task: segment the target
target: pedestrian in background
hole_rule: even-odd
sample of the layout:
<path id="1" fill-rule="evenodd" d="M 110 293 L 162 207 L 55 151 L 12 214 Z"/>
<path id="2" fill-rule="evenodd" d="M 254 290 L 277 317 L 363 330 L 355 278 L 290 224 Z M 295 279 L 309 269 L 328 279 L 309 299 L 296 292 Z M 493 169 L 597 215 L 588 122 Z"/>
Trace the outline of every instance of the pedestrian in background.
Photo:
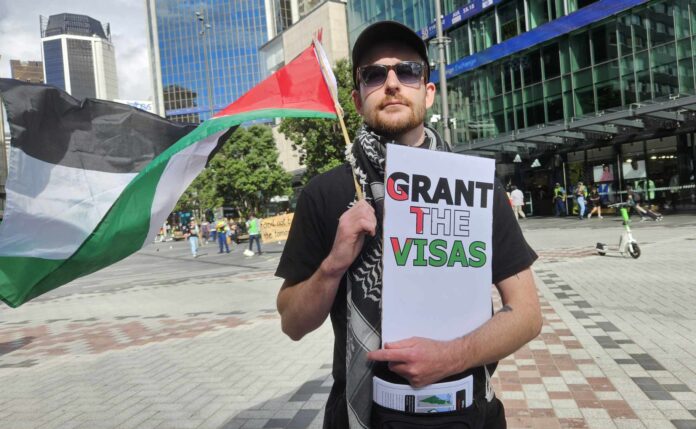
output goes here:
<path id="1" fill-rule="evenodd" d="M 593 186 L 589 195 L 589 202 L 590 212 L 587 217 L 589 220 L 593 214 L 598 213 L 598 218 L 602 219 L 601 208 L 601 199 L 600 195 L 596 186 Z"/>
<path id="2" fill-rule="evenodd" d="M 188 225 L 182 225 L 181 230 L 185 239 L 187 239 L 189 243 L 191 252 L 193 257 L 195 258 L 197 257 L 198 241 L 197 226 L 194 220 L 191 220 Z"/>
<path id="3" fill-rule="evenodd" d="M 252 247 L 255 240 L 257 249 L 257 254 L 261 255 L 260 238 L 260 225 L 259 220 L 254 213 L 251 213 L 246 223 L 247 228 L 249 235 L 249 245 L 248 252 L 245 253 L 248 255 L 253 255 Z"/>
<path id="4" fill-rule="evenodd" d="M 208 221 L 204 220 L 201 224 L 201 228 L 202 242 L 205 244 L 207 244 L 210 238 L 210 225 Z"/>
<path id="5" fill-rule="evenodd" d="M 585 186 L 582 181 L 579 181 L 576 187 L 575 192 L 576 202 L 578 206 L 578 215 L 580 220 L 583 220 L 586 209 L 586 197 L 587 191 Z"/>
<path id="6" fill-rule="evenodd" d="M 519 190 L 516 186 L 512 186 L 512 191 L 510 195 L 512 203 L 513 210 L 515 214 L 517 219 L 522 218 L 526 218 L 523 208 L 524 208 L 524 196 L 521 190 Z"/>
<path id="7" fill-rule="evenodd" d="M 225 252 L 228 253 L 230 252 L 225 229 L 227 228 L 227 222 L 225 218 L 217 220 L 219 221 L 216 224 L 216 233 L 218 241 L 219 247 L 219 253 L 223 253 L 223 247 L 224 245 Z"/>
<path id="8" fill-rule="evenodd" d="M 558 217 L 562 216 L 566 216 L 566 208 L 565 204 L 566 198 L 566 191 L 560 184 L 556 182 L 554 190 L 554 196 L 555 216 Z"/>

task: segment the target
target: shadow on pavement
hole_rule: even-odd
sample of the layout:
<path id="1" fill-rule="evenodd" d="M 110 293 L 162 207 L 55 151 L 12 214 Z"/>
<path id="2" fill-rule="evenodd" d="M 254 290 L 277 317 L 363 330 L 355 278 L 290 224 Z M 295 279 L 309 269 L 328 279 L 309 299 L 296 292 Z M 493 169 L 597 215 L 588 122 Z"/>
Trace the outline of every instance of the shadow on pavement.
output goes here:
<path id="1" fill-rule="evenodd" d="M 0 356 L 10 353 L 19 349 L 31 343 L 36 337 L 31 336 L 24 337 L 8 342 L 0 343 Z"/>
<path id="2" fill-rule="evenodd" d="M 325 406 L 326 397 L 330 391 L 330 386 L 325 385 L 330 376 L 324 376 L 306 382 L 298 389 L 292 393 L 285 394 L 260 403 L 242 411 L 236 416 L 222 424 L 218 429 L 235 429 L 246 426 L 247 421 L 265 419 L 269 420 L 261 427 L 267 429 L 279 429 L 308 428 Z M 274 417 L 268 418 L 269 412 L 273 412 Z M 321 394 L 321 397 L 312 397 L 317 394 Z"/>

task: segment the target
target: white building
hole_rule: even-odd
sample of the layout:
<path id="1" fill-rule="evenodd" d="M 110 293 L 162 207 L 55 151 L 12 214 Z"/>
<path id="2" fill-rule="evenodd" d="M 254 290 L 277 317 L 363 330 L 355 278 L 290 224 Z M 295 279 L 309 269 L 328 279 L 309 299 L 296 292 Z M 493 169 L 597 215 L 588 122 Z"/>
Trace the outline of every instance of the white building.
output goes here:
<path id="1" fill-rule="evenodd" d="M 260 47 L 262 69 L 269 75 L 284 66 L 310 46 L 312 40 L 317 34 L 322 33 L 322 45 L 332 66 L 340 59 L 348 58 L 349 54 L 346 7 L 346 2 L 342 0 L 275 0 L 275 18 L 287 16 L 292 18 L 291 25 L 276 26 L 277 32 L 269 41 Z M 273 133 L 279 153 L 279 161 L 287 171 L 298 175 L 304 168 L 300 163 L 300 153 L 292 147 L 292 142 L 279 132 L 277 127 L 273 127 Z"/>
<path id="2" fill-rule="evenodd" d="M 111 42 L 109 23 L 104 27 L 100 22 L 88 16 L 64 13 L 50 16 L 48 19 L 41 17 L 42 52 L 45 78 L 47 84 L 61 88 L 76 98 L 95 98 L 111 100 L 118 98 L 118 87 L 114 46 Z"/>

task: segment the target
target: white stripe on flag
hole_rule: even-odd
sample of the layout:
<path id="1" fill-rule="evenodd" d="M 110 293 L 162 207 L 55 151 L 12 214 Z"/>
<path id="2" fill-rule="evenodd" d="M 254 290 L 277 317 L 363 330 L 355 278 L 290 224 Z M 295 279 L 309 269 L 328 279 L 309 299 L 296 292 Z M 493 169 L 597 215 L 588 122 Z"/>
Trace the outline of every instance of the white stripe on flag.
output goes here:
<path id="1" fill-rule="evenodd" d="M 173 155 L 169 160 L 158 182 L 152 204 L 149 231 L 142 245 L 147 245 L 155 237 L 165 221 L 174 208 L 179 198 L 192 182 L 205 167 L 208 157 L 216 146 L 218 139 L 228 130 L 224 130 L 213 134 Z"/>
<path id="2" fill-rule="evenodd" d="M 133 173 L 110 173 L 60 166 L 36 159 L 15 148 L 11 148 L 8 180 L 6 186 L 7 197 L 4 220 L 0 225 L 0 256 L 20 256 L 50 259 L 65 259 L 71 256 L 95 228 L 126 186 L 137 175 Z"/>

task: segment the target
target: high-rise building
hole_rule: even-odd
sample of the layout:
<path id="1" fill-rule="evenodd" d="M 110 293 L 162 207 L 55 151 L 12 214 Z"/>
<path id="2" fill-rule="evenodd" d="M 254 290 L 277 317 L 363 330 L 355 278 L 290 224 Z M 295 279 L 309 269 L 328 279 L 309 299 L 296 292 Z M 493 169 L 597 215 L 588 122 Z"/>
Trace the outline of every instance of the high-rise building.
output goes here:
<path id="1" fill-rule="evenodd" d="M 551 214 L 554 183 L 558 182 L 570 191 L 579 180 L 598 186 L 604 203 L 625 200 L 626 185 L 638 186 L 652 203 L 663 207 L 696 206 L 696 133 L 696 78 L 693 49 L 696 38 L 696 0 L 443 0 L 442 4 L 444 36 L 448 38 L 446 72 L 454 150 L 495 157 L 500 178 L 529 192 L 535 213 Z M 433 0 L 353 0 L 347 4 L 351 45 L 363 27 L 376 20 L 393 19 L 411 26 L 430 42 L 436 37 Z M 431 64 L 437 61 L 436 47 L 431 43 Z M 438 71 L 430 73 L 434 82 L 439 83 Z M 428 121 L 442 127 L 435 116 Z"/>
<path id="2" fill-rule="evenodd" d="M 153 74 L 156 112 L 171 119 L 187 122 L 197 122 L 211 117 L 212 113 L 225 107 L 259 82 L 263 75 L 258 57 L 258 47 L 270 38 L 277 21 L 282 27 L 283 19 L 276 21 L 270 13 L 272 2 L 280 7 L 287 3 L 281 0 L 208 0 L 192 3 L 175 0 L 148 0 L 146 4 L 147 11 L 150 61 Z"/>
<path id="3" fill-rule="evenodd" d="M 118 86 L 114 45 L 111 42 L 110 25 L 104 26 L 98 21 L 88 16 L 66 13 L 41 18 L 41 29 L 42 51 L 46 83 L 63 89 L 78 99 L 87 97 L 111 100 L 118 98 Z"/>
<path id="4" fill-rule="evenodd" d="M 44 83 L 43 65 L 42 61 L 27 61 L 10 59 L 11 77 L 14 79 L 21 80 L 26 82 L 35 83 Z"/>

